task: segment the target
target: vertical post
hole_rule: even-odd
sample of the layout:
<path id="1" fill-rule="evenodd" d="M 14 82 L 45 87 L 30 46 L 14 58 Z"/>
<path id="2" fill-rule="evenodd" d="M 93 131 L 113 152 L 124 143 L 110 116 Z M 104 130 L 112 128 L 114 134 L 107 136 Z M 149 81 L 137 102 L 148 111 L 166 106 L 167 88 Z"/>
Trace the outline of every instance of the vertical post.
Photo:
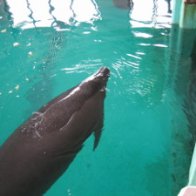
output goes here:
<path id="1" fill-rule="evenodd" d="M 174 24 L 179 24 L 181 13 L 180 11 L 182 6 L 182 0 L 174 0 L 173 2 L 174 6 L 173 4 L 174 10 L 173 8 L 172 22 Z"/>

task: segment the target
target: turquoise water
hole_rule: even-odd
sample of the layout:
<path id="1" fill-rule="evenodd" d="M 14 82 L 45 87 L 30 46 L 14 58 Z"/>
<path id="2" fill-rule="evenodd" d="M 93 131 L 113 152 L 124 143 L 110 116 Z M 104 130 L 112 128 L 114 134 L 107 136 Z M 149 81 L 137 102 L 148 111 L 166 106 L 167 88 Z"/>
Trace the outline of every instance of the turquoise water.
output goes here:
<path id="1" fill-rule="evenodd" d="M 62 92 L 77 84 L 103 65 L 110 67 L 111 75 L 108 85 L 107 97 L 105 101 L 105 120 L 104 131 L 98 149 L 93 153 L 93 136 L 87 140 L 84 147 L 67 171 L 51 188 L 45 195 L 74 196 L 106 196 L 110 195 L 117 196 L 165 196 L 176 195 L 182 186 L 186 185 L 191 151 L 189 144 L 190 138 L 188 130 L 188 124 L 184 110 L 184 102 L 188 79 L 189 64 L 186 60 L 188 56 L 176 59 L 178 55 L 174 43 L 176 30 L 172 28 L 164 22 L 158 25 L 156 20 L 152 17 L 148 20 L 139 22 L 132 17 L 136 11 L 137 5 L 133 12 L 115 7 L 112 2 L 100 0 L 96 2 L 92 1 L 97 10 L 96 17 L 89 22 L 73 21 L 69 24 L 64 24 L 51 17 L 55 21 L 52 26 L 39 27 L 39 21 L 33 18 L 35 12 L 29 8 L 28 20 L 22 23 L 14 21 L 14 9 L 10 6 L 1 4 L 0 31 L 0 141 L 1 145 L 9 135 L 29 116 L 41 106 Z M 54 7 L 50 6 L 50 14 L 54 14 Z M 183 69 L 186 65 L 187 69 Z"/>

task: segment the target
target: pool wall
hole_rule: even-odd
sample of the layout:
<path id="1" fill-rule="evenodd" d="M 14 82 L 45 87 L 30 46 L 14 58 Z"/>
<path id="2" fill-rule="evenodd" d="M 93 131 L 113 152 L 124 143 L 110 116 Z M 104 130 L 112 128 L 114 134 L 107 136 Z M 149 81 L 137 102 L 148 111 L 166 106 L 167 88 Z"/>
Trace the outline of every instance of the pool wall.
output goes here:
<path id="1" fill-rule="evenodd" d="M 176 50 L 180 51 L 182 55 L 183 53 L 184 55 L 184 51 L 189 51 L 192 49 L 191 44 L 192 42 L 193 44 L 196 38 L 194 33 L 188 32 L 191 31 L 195 31 L 196 27 L 196 0 L 174 0 L 173 3 L 173 9 L 172 22 L 173 24 L 178 26 L 181 30 L 179 31 L 178 35 L 176 35 L 178 38 Z M 196 194 L 196 143 L 193 152 L 192 159 L 189 172 L 189 177 L 188 181 L 187 186 L 180 191 L 179 196 L 191 196 Z M 184 38 L 183 40 L 185 34 L 187 34 L 187 30 L 189 35 L 191 35 L 188 40 L 186 38 L 186 43 L 190 43 L 188 44 L 181 44 L 185 42 Z M 186 50 L 183 46 L 187 46 L 189 45 L 189 49 L 186 47 Z"/>

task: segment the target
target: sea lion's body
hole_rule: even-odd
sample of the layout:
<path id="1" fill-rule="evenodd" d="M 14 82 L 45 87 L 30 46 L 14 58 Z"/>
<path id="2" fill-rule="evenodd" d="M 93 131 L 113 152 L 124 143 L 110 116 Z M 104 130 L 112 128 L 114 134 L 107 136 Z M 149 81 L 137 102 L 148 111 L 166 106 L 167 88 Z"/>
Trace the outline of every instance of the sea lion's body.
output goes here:
<path id="1" fill-rule="evenodd" d="M 74 88 L 69 90 L 50 102 L 36 113 L 13 133 L 4 144 L 0 147 L 0 195 L 5 196 L 38 196 L 43 194 L 57 179 L 67 168 L 82 147 L 83 143 L 94 130 L 95 138 L 94 149 L 97 145 L 100 137 L 103 124 L 103 109 L 104 105 L 105 89 L 109 73 L 108 68 L 101 68 L 98 72 Z"/>

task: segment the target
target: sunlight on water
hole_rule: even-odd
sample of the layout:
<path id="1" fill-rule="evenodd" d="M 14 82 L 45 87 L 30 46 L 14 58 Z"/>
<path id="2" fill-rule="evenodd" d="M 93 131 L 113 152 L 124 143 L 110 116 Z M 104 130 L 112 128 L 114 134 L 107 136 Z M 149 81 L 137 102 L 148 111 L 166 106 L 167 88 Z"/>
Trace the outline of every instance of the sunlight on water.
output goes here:
<path id="1" fill-rule="evenodd" d="M 17 0 L 17 4 L 11 0 L 7 0 L 10 7 L 10 11 L 12 12 L 13 21 L 14 23 L 14 27 L 19 27 L 23 29 L 38 27 L 44 27 L 57 26 L 64 23 L 64 24 L 73 25 L 75 20 L 75 25 L 82 22 L 86 22 L 91 23 L 95 20 L 100 19 L 100 14 L 96 2 L 89 0 L 82 0 L 84 1 L 76 0 L 74 1 L 70 0 L 66 1 L 62 1 L 42 0 L 41 2 L 37 1 Z"/>
<path id="2" fill-rule="evenodd" d="M 130 23 L 132 27 L 150 27 L 154 26 L 154 27 L 158 28 L 161 27 L 159 26 L 170 27 L 171 14 L 170 10 L 172 6 L 172 4 L 170 0 L 164 0 L 160 1 L 156 0 L 152 1 L 153 0 L 146 0 L 144 4 L 144 1 L 142 0 L 136 0 L 138 1 L 134 1 L 134 8 L 131 13 L 130 11 L 130 16 L 131 18 Z"/>
<path id="3" fill-rule="evenodd" d="M 185 185 L 187 181 L 188 161 L 190 157 L 188 125 L 184 108 L 186 85 L 188 81 L 188 71 L 184 71 L 184 64 L 189 67 L 188 55 L 179 62 L 175 58 L 176 52 L 171 39 L 177 40 L 170 25 L 171 15 L 168 11 L 167 1 L 163 0 L 156 4 L 149 0 L 144 4 L 142 0 L 135 1 L 132 10 L 122 9 L 114 6 L 113 1 L 94 0 L 76 1 L 42 1 L 18 0 L 16 5 L 15 1 L 8 0 L 6 4 L 3 0 L 0 4 L 0 73 L 0 143 L 2 144 L 5 140 L 23 121 L 40 107 L 62 92 L 76 85 L 102 66 L 108 66 L 112 72 L 107 89 L 107 96 L 105 104 L 105 121 L 104 132 L 97 150 L 93 153 L 93 138 L 89 139 L 82 150 L 66 172 L 51 188 L 45 195 L 49 196 L 58 195 L 90 196 L 95 195 L 134 195 L 151 196 L 155 195 L 164 196 L 175 196 L 181 187 Z M 146 13 L 142 11 L 145 7 Z"/>

